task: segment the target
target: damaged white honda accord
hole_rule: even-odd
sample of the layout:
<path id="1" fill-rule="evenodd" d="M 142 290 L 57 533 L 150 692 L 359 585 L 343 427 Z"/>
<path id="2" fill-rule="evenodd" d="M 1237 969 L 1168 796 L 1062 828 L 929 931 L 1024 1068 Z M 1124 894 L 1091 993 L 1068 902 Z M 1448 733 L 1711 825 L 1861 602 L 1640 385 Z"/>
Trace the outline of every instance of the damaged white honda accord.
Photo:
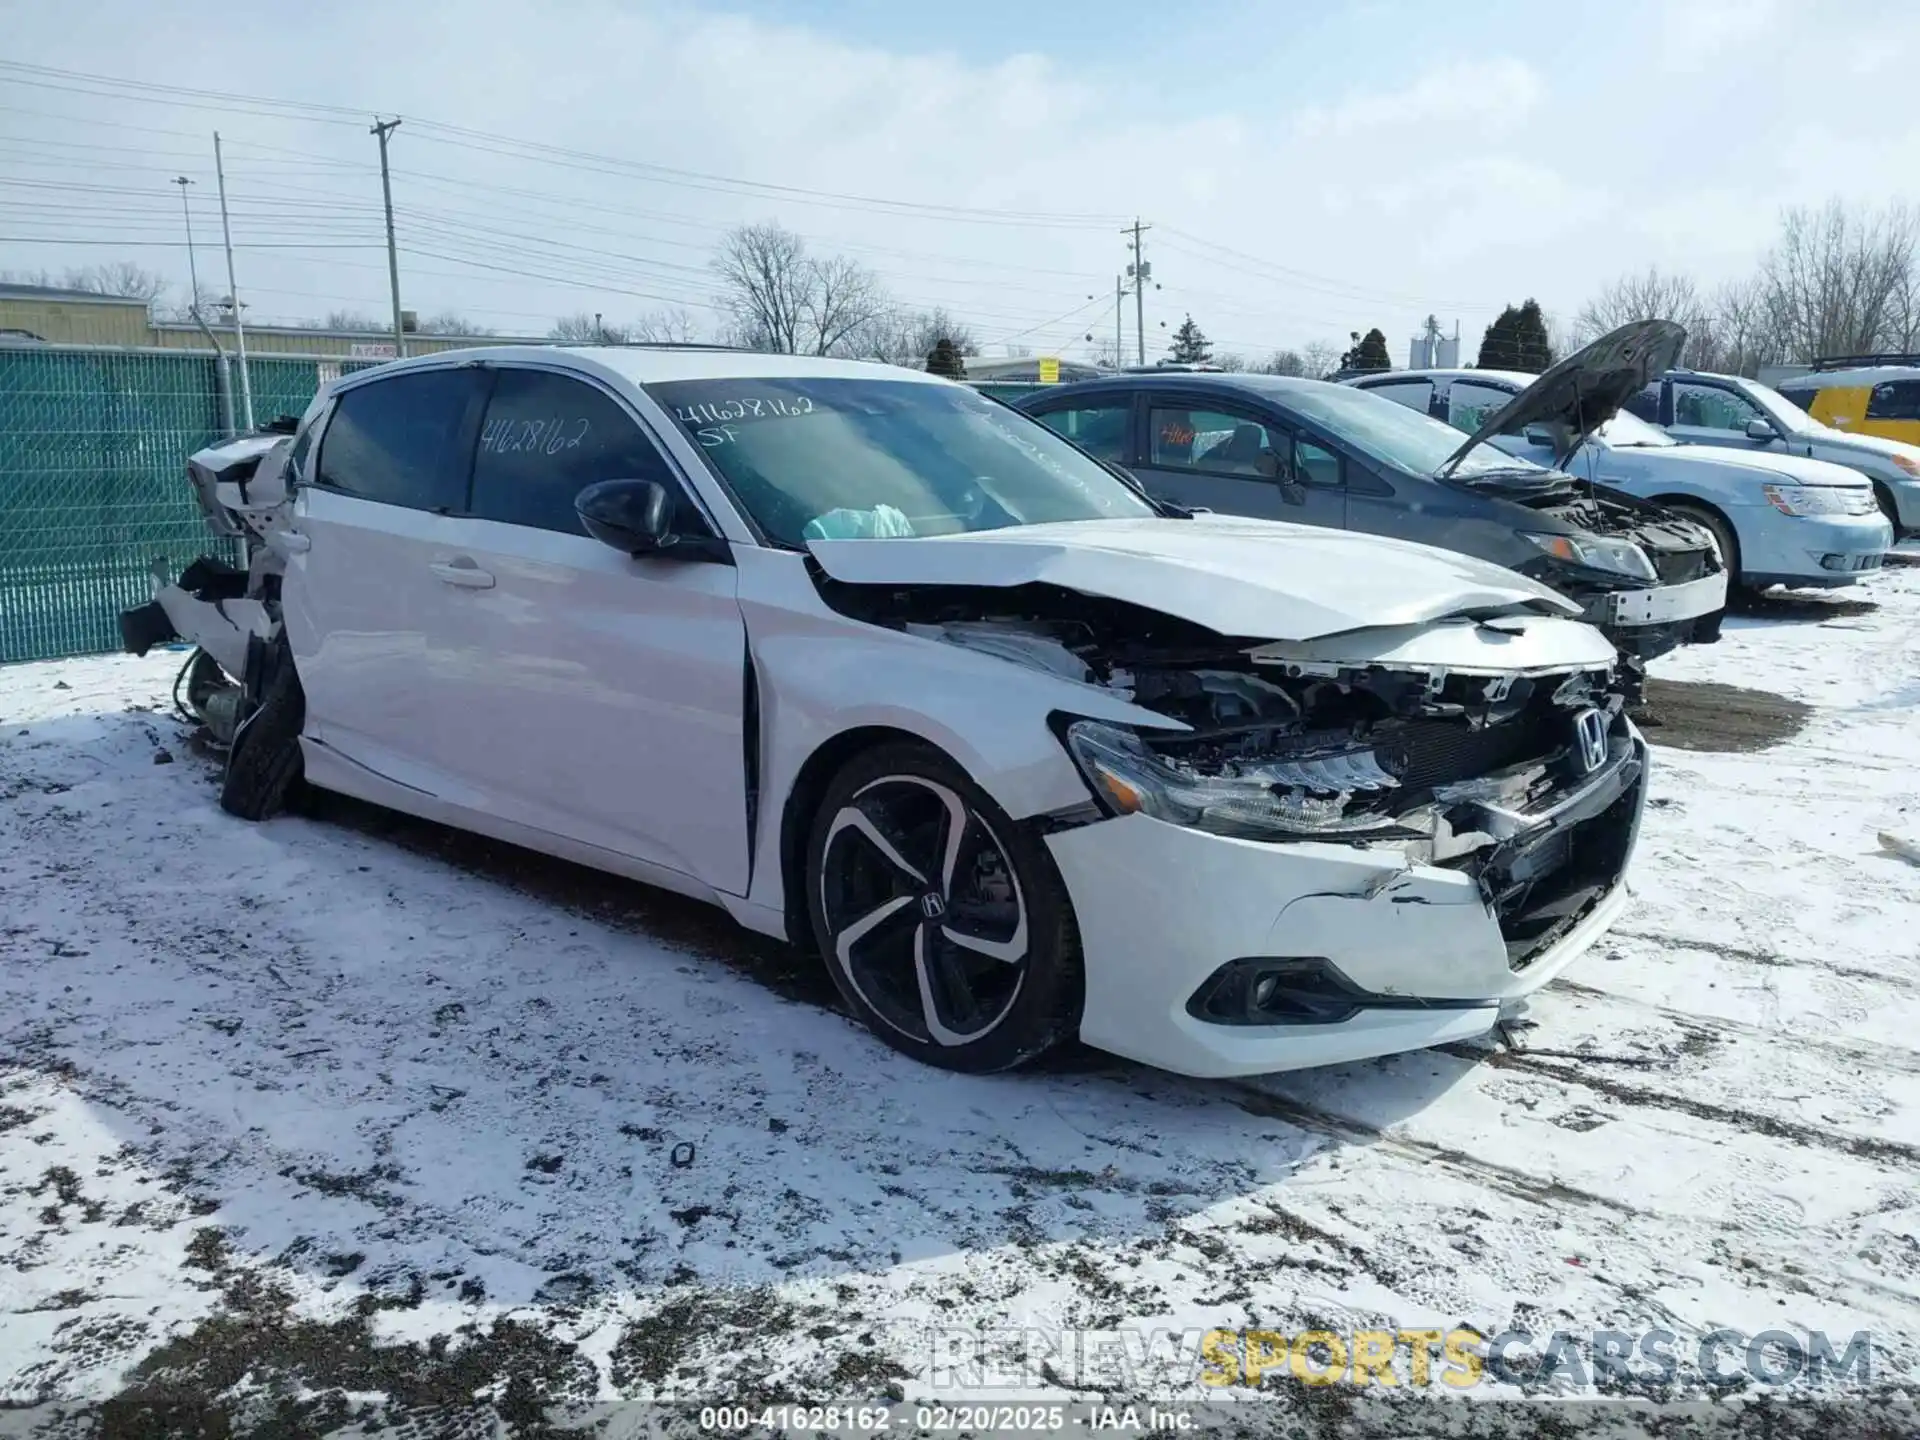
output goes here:
<path id="1" fill-rule="evenodd" d="M 402 361 L 334 382 L 290 433 L 246 438 L 196 455 L 188 468 L 214 532 L 240 539 L 245 566 L 206 556 L 121 620 L 127 648 L 194 641 L 187 700 L 228 754 L 222 804 L 248 819 L 275 814 L 301 784 L 324 787 L 713 901 L 750 928 L 817 948 L 851 1011 L 897 1049 L 936 1065 L 982 1073 L 1027 1062 L 1069 1037 L 1179 1073 L 1232 1076 L 1350 1060 L 1478 1035 L 1591 944 L 1619 910 L 1645 793 L 1647 750 L 1623 709 L 1614 649 L 1553 590 L 1472 558 L 1371 535 L 1174 511 L 1028 417 L 948 381 L 879 365 L 690 348 L 489 348 Z"/>

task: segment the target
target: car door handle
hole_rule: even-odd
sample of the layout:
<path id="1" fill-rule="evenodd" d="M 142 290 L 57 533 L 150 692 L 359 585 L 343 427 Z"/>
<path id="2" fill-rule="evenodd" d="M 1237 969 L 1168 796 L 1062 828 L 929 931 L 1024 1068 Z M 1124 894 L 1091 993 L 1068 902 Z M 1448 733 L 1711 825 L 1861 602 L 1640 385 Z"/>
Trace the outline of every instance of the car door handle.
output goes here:
<path id="1" fill-rule="evenodd" d="M 445 582 L 463 588 L 484 589 L 494 587 L 495 577 L 464 557 L 460 560 L 432 563 L 429 568 L 436 577 Z"/>

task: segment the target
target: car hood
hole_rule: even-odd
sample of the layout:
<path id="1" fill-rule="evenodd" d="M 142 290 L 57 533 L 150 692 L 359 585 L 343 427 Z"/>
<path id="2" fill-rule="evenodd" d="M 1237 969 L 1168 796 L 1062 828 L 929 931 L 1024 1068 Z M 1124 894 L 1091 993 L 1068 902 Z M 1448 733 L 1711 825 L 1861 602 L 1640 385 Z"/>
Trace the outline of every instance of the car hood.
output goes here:
<path id="1" fill-rule="evenodd" d="M 1540 377 L 1503 407 L 1487 416 L 1480 428 L 1440 467 L 1443 474 L 1475 447 L 1502 433 L 1519 434 L 1531 425 L 1544 425 L 1555 433 L 1556 466 L 1564 461 L 1592 431 L 1616 414 L 1625 401 L 1676 363 L 1686 340 L 1686 330 L 1674 321 L 1646 320 L 1623 325 L 1545 371 Z"/>
<path id="2" fill-rule="evenodd" d="M 1834 462 L 1774 452 L 1725 447 L 1688 445 L 1665 448 L 1622 447 L 1614 452 L 1639 457 L 1657 457 L 1655 464 L 1662 466 L 1696 467 L 1707 466 L 1721 470 L 1734 469 L 1753 472 L 1756 482 L 1785 482 L 1813 486 L 1868 487 L 1869 481 L 1857 471 Z"/>
<path id="3" fill-rule="evenodd" d="M 1189 520 L 1151 518 L 1052 523 L 934 537 L 809 541 L 807 550 L 829 578 L 848 584 L 1011 587 L 1042 583 L 1160 611 L 1228 636 L 1266 641 L 1305 640 L 1371 627 L 1418 625 L 1457 616 L 1499 614 L 1578 615 L 1579 606 L 1545 587 L 1487 561 L 1414 543 L 1357 533 L 1243 518 L 1202 515 Z"/>
<path id="4" fill-rule="evenodd" d="M 1876 454 L 1889 457 L 1902 456 L 1912 461 L 1920 462 L 1920 446 L 1879 436 L 1852 434 L 1829 426 L 1804 437 L 1822 449 Z"/>

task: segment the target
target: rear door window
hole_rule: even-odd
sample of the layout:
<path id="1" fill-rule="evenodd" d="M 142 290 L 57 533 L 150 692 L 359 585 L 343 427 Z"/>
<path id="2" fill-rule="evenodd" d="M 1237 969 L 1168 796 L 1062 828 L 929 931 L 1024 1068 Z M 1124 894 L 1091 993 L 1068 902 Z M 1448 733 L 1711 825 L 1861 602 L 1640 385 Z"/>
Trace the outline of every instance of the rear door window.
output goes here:
<path id="1" fill-rule="evenodd" d="M 1622 408 L 1648 424 L 1657 425 L 1661 424 L 1661 382 L 1653 382 L 1627 399 Z"/>
<path id="2" fill-rule="evenodd" d="M 1230 476 L 1272 479 L 1280 474 L 1289 438 L 1249 416 L 1201 409 L 1156 406 L 1150 411 L 1151 467 Z"/>
<path id="3" fill-rule="evenodd" d="M 1866 415 L 1868 419 L 1902 420 L 1907 421 L 1920 420 L 1920 379 L 1883 382 L 1874 386 L 1870 395 Z"/>
<path id="4" fill-rule="evenodd" d="M 471 513 L 481 518 L 538 529 L 585 535 L 575 507 L 577 495 L 590 484 L 613 479 L 653 480 L 664 485 L 676 496 L 678 524 L 686 525 L 695 514 L 663 455 L 635 420 L 611 396 L 578 379 L 542 370 L 503 368 L 498 370 L 474 454 Z"/>
<path id="5" fill-rule="evenodd" d="M 1084 406 L 1059 409 L 1035 417 L 1048 427 L 1095 456 L 1114 464 L 1126 465 L 1128 456 L 1128 431 L 1132 403 L 1125 399 L 1090 402 Z"/>
<path id="6" fill-rule="evenodd" d="M 1758 406 L 1736 391 L 1697 383 L 1676 381 L 1673 385 L 1674 425 L 1744 434 L 1750 421 L 1767 419 Z"/>
<path id="7" fill-rule="evenodd" d="M 1434 388 L 1431 379 L 1393 381 L 1386 383 L 1365 385 L 1358 387 L 1372 394 L 1386 398 L 1423 413 L 1429 413 Z"/>
<path id="8" fill-rule="evenodd" d="M 1505 406 L 1514 398 L 1513 392 L 1480 382 L 1457 380 L 1449 388 L 1447 421 L 1454 427 L 1469 434 L 1476 432 L 1489 416 Z"/>
<path id="9" fill-rule="evenodd" d="M 475 367 L 409 372 L 354 387 L 342 393 L 326 426 L 318 460 L 316 484 L 346 495 L 412 509 L 449 513 L 462 509 L 465 497 L 466 445 L 483 393 L 484 374 Z"/>

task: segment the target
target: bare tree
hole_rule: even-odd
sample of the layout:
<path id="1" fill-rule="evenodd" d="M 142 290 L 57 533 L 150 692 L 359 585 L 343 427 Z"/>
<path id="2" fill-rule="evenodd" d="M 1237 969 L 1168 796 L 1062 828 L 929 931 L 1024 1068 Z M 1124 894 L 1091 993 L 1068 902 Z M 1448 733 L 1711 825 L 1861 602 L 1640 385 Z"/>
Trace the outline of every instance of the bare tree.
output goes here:
<path id="1" fill-rule="evenodd" d="M 547 338 L 565 343 L 588 344 L 624 344 L 635 338 L 630 327 L 616 323 L 607 323 L 599 316 L 585 312 L 577 312 L 557 319 Z"/>
<path id="2" fill-rule="evenodd" d="M 1570 341 L 1580 346 L 1633 321 L 1655 319 L 1674 320 L 1688 331 L 1688 340 L 1680 361 L 1693 368 L 1710 369 L 1719 363 L 1720 342 L 1716 332 L 1714 311 L 1690 277 L 1683 274 L 1663 273 L 1655 266 L 1640 274 L 1621 276 L 1582 306 L 1576 317 Z"/>
<path id="3" fill-rule="evenodd" d="M 1304 374 L 1307 378 L 1321 379 L 1335 369 L 1345 348 L 1333 342 L 1321 340 L 1308 343 L 1299 352 Z"/>
<path id="4" fill-rule="evenodd" d="M 837 353 L 858 329 L 886 312 L 890 304 L 875 272 L 851 258 L 838 256 L 808 263 L 803 309 L 810 332 L 808 349 L 815 355 Z"/>
<path id="5" fill-rule="evenodd" d="M 1912 288 L 1916 241 L 1920 241 L 1920 210 L 1900 202 L 1876 211 L 1851 209 L 1836 199 L 1818 211 L 1796 206 L 1782 216 L 1780 238 L 1760 263 L 1760 280 L 1767 314 L 1776 340 L 1789 357 L 1807 362 L 1823 355 L 1869 352 L 1890 341 L 1904 327 L 1906 299 Z"/>
<path id="6" fill-rule="evenodd" d="M 642 343 L 661 344 L 687 344 L 696 342 L 699 337 L 699 327 L 690 312 L 682 307 L 668 307 L 645 314 L 631 326 L 632 338 Z"/>
<path id="7" fill-rule="evenodd" d="M 940 306 L 923 312 L 888 306 L 854 329 L 841 344 L 839 352 L 850 358 L 869 359 L 914 368 L 924 368 L 927 358 L 942 339 L 947 340 L 961 357 L 979 355 L 979 345 L 973 329 Z"/>
<path id="8" fill-rule="evenodd" d="M 1211 357 L 1211 363 L 1224 372 L 1244 372 L 1251 368 L 1245 356 L 1232 352 L 1218 352 Z"/>
<path id="9" fill-rule="evenodd" d="M 360 312 L 338 309 L 328 312 L 316 328 L 353 333 L 388 333 L 391 327 L 390 322 L 379 320 Z M 243 301 L 243 309 L 252 308 Z"/>
<path id="10" fill-rule="evenodd" d="M 1118 344 L 1111 338 L 1093 342 L 1091 353 L 1092 363 L 1097 367 L 1103 369 L 1120 369 L 1124 363 Z"/>
<path id="11" fill-rule="evenodd" d="M 469 320 L 458 312 L 449 310 L 436 313 L 421 321 L 421 333 L 433 335 L 463 337 L 481 336 L 491 333 L 488 329 Z"/>
<path id="12" fill-rule="evenodd" d="M 732 338 L 753 348 L 780 353 L 799 353 L 807 329 L 812 302 L 813 274 L 802 238 L 773 222 L 739 227 L 730 232 L 711 263 L 723 286 L 724 300 L 733 317 Z"/>
<path id="13" fill-rule="evenodd" d="M 1770 316 L 1762 282 L 1757 277 L 1726 283 L 1717 291 L 1709 308 L 1711 329 L 1696 348 L 1704 355 L 1710 351 L 1712 359 L 1698 364 L 1698 368 L 1713 369 L 1752 377 L 1757 375 L 1760 366 L 1781 358 L 1779 336 Z"/>
<path id="14" fill-rule="evenodd" d="M 166 293 L 169 286 L 165 278 L 132 262 L 122 261 L 71 269 L 66 272 L 65 285 L 69 288 L 107 296 L 141 299 L 150 304 Z"/>
<path id="15" fill-rule="evenodd" d="M 1307 374 L 1307 365 L 1300 352 L 1288 349 L 1274 351 L 1259 368 L 1262 373 L 1283 376 L 1299 377 Z"/>

